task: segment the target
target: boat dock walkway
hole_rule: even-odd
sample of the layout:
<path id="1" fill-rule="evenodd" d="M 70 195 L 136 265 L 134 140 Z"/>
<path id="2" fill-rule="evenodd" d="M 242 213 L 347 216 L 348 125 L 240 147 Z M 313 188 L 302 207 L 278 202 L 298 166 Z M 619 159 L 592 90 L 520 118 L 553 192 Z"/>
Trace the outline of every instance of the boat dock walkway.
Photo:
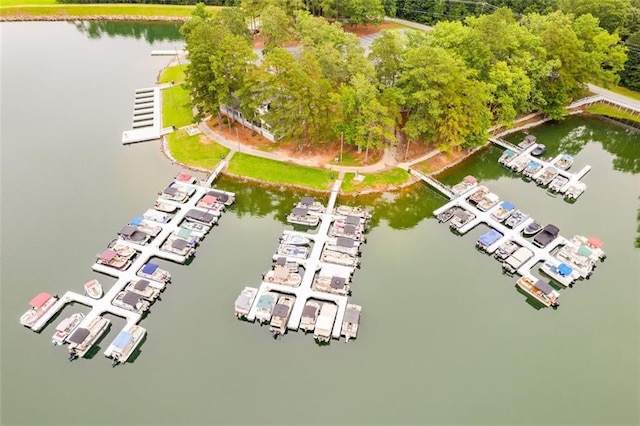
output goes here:
<path id="1" fill-rule="evenodd" d="M 506 149 L 510 149 L 517 153 L 521 153 L 519 152 L 523 149 L 501 138 L 497 137 L 490 137 L 489 141 Z"/>
<path id="2" fill-rule="evenodd" d="M 135 90 L 134 110 L 131 130 L 124 131 L 122 137 L 122 144 L 128 144 L 158 139 L 165 135 L 174 131 L 174 127 L 162 128 L 162 103 L 161 90 L 173 85 L 169 83 L 153 87 L 139 89 Z"/>
<path id="3" fill-rule="evenodd" d="M 409 168 L 408 171 L 414 176 L 422 180 L 450 199 L 454 199 L 455 195 L 450 188 L 436 180 L 425 174 L 412 168 Z"/>
<path id="4" fill-rule="evenodd" d="M 538 262 L 547 262 L 558 266 L 560 262 L 550 253 L 559 246 L 570 244 L 573 245 L 570 241 L 560 235 L 548 245 L 543 248 L 538 247 L 521 235 L 521 231 L 534 220 L 530 218 L 512 229 L 505 226 L 491 217 L 491 213 L 500 207 L 500 203 L 487 211 L 482 211 L 469 203 L 466 198 L 474 192 L 476 188 L 472 188 L 455 199 L 447 203 L 433 212 L 436 216 L 452 207 L 456 206 L 464 209 L 474 214 L 476 217 L 468 223 L 457 229 L 457 233 L 464 234 L 482 223 L 504 235 L 484 250 L 489 254 L 493 253 L 503 244 L 509 240 L 513 241 L 522 246 L 532 251 L 533 257 L 518 268 L 516 272 L 521 275 L 533 278 L 531 270 Z"/>
<path id="5" fill-rule="evenodd" d="M 337 216 L 331 213 L 334 209 L 342 180 L 336 180 L 332 188 L 330 197 L 324 213 L 314 213 L 321 218 L 317 233 L 311 234 L 293 231 L 284 231 L 288 233 L 297 234 L 310 238 L 314 241 L 313 247 L 307 259 L 289 259 L 302 265 L 305 269 L 301 284 L 297 288 L 263 281 L 259 288 L 253 304 L 247 316 L 247 321 L 255 321 L 257 306 L 257 302 L 263 294 L 269 291 L 273 291 L 284 294 L 294 295 L 296 299 L 288 321 L 287 328 L 296 331 L 299 327 L 304 307 L 308 299 L 314 299 L 336 303 L 338 309 L 331 336 L 335 339 L 339 339 L 348 300 L 348 296 L 332 294 L 313 290 L 312 285 L 316 272 L 324 266 L 331 265 L 320 260 L 322 251 L 326 242 L 335 238 L 328 236 L 330 225 Z M 346 269 L 355 269 L 342 266 Z"/>

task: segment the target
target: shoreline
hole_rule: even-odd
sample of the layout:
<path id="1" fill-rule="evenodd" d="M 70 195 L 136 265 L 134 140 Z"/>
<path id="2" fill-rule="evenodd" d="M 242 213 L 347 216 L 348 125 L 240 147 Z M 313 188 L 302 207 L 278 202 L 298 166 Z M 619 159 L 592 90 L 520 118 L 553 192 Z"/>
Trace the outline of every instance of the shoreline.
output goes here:
<path id="1" fill-rule="evenodd" d="M 161 16 L 133 15 L 39 15 L 18 14 L 14 15 L 0 15 L 0 22 L 49 22 L 72 21 L 127 21 L 150 22 L 184 23 L 190 19 L 190 17 L 181 17 L 177 16 L 173 17 Z"/>

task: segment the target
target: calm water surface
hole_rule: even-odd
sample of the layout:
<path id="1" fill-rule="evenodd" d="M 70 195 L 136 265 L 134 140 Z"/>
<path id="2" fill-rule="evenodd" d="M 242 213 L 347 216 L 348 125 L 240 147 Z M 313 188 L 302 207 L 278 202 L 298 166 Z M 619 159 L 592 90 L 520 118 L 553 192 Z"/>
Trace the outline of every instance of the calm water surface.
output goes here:
<path id="1" fill-rule="evenodd" d="M 576 155 L 575 170 L 588 163 L 594 167 L 584 180 L 590 186 L 576 204 L 569 205 L 495 164 L 501 150 L 490 148 L 440 177 L 452 185 L 470 173 L 542 222 L 555 223 L 567 238 L 577 233 L 602 237 L 609 257 L 590 279 L 562 292 L 559 310 L 538 309 L 514 288 L 515 279 L 502 275 L 498 262 L 473 250 L 482 226 L 459 238 L 433 219 L 431 212 L 446 201 L 422 184 L 408 191 L 357 200 L 372 206 L 375 218 L 354 284 L 353 301 L 364 306 L 361 330 L 356 341 L 319 348 L 309 336 L 294 332 L 275 342 L 266 328 L 234 320 L 232 302 L 244 285 L 258 285 L 260 274 L 268 269 L 289 208 L 299 194 L 242 185 L 223 178 L 218 185 L 238 193 L 238 203 L 204 241 L 189 267 L 162 262 L 173 275 L 173 282 L 142 323 L 149 334 L 134 362 L 115 368 L 101 354 L 124 323 L 118 318 L 92 358 L 68 363 L 65 350 L 51 345 L 52 324 L 39 335 L 19 326 L 18 319 L 32 296 L 41 290 L 61 294 L 95 277 L 107 285 L 114 281 L 90 271 L 95 257 L 127 221 L 153 205 L 156 193 L 180 170 L 163 157 L 157 142 L 121 147 L 120 135 L 131 123 L 134 89 L 150 86 L 168 58 L 150 58 L 150 50 L 182 47 L 174 27 L 141 25 L 77 25 L 66 23 L 2 23 L 2 31 L 1 364 L 1 419 L 3 424 L 171 424 L 639 424 L 640 377 L 639 256 L 635 244 L 638 227 L 640 135 L 597 119 L 575 118 L 535 129 L 535 135 L 549 147 L 549 156 L 561 151 Z M 69 305 L 61 316 L 88 309 Z"/>

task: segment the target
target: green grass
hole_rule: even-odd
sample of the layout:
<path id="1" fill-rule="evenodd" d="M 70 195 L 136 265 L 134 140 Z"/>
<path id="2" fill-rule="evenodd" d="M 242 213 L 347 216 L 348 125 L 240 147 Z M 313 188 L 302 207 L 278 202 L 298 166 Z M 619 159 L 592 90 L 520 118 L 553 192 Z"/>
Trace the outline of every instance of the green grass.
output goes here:
<path id="1" fill-rule="evenodd" d="M 128 15 L 166 17 L 182 17 L 186 18 L 190 17 L 195 6 L 191 5 L 187 6 L 177 5 L 173 6 L 163 5 L 155 5 L 147 4 L 143 5 L 135 4 L 58 4 L 51 0 L 30 1 L 18 0 L 3 0 L 0 9 L 0 14 L 4 16 L 19 15 L 51 16 L 58 15 L 83 16 L 103 15 L 120 16 Z M 219 7 L 210 6 L 206 9 L 211 11 L 219 9 Z"/>
<path id="2" fill-rule="evenodd" d="M 228 169 L 229 173 L 253 178 L 272 183 L 296 185 L 302 186 L 319 190 L 326 190 L 330 189 L 333 182 L 332 176 L 337 176 L 336 172 L 332 172 L 328 170 L 301 166 L 293 164 L 249 155 L 241 153 L 236 153 L 231 160 Z"/>
<path id="3" fill-rule="evenodd" d="M 374 190 L 390 186 L 397 186 L 403 184 L 410 178 L 410 174 L 405 170 L 398 168 L 394 168 L 389 170 L 378 173 L 361 173 L 365 178 L 360 184 L 353 181 L 355 174 L 350 172 L 346 174 L 342 184 L 341 191 L 345 193 L 356 193 L 365 190 Z"/>
<path id="4" fill-rule="evenodd" d="M 587 110 L 590 113 L 618 119 L 628 120 L 636 123 L 640 123 L 640 116 L 631 114 L 614 107 L 609 106 L 607 105 L 595 104 L 588 107 Z"/>
<path id="5" fill-rule="evenodd" d="M 188 166 L 197 167 L 213 170 L 218 163 L 228 154 L 230 150 L 213 141 L 206 143 L 199 142 L 201 135 L 188 136 L 185 130 L 179 130 L 168 135 L 167 134 L 169 150 L 172 156 L 175 160 Z"/>
<path id="6" fill-rule="evenodd" d="M 342 166 L 352 167 L 353 166 L 362 166 L 362 164 L 360 160 L 351 153 L 347 152 L 348 153 L 343 153 L 342 157 L 342 161 L 334 162 L 332 159 L 331 164 Z M 339 156 L 339 153 L 335 155 Z"/>
<path id="7" fill-rule="evenodd" d="M 188 91 L 181 85 L 177 85 L 162 90 L 162 105 L 163 127 L 175 126 L 179 128 L 193 123 L 194 119 L 189 101 L 190 100 Z M 180 82 L 184 81 L 184 72 L 187 65 L 180 65 L 178 66 L 168 67 L 163 70 L 159 78 L 159 83 L 176 82 Z"/>

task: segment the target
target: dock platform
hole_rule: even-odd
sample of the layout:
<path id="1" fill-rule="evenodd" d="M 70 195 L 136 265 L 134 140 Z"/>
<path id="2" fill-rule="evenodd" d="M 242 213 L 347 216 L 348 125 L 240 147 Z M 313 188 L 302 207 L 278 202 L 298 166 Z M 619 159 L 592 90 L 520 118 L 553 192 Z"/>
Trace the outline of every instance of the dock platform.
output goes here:
<path id="1" fill-rule="evenodd" d="M 162 128 L 162 99 L 161 90 L 172 85 L 170 84 L 165 84 L 154 87 L 135 89 L 134 110 L 132 124 L 132 129 L 123 132 L 122 139 L 122 144 L 128 144 L 160 139 L 161 137 L 174 131 L 173 127 Z"/>

